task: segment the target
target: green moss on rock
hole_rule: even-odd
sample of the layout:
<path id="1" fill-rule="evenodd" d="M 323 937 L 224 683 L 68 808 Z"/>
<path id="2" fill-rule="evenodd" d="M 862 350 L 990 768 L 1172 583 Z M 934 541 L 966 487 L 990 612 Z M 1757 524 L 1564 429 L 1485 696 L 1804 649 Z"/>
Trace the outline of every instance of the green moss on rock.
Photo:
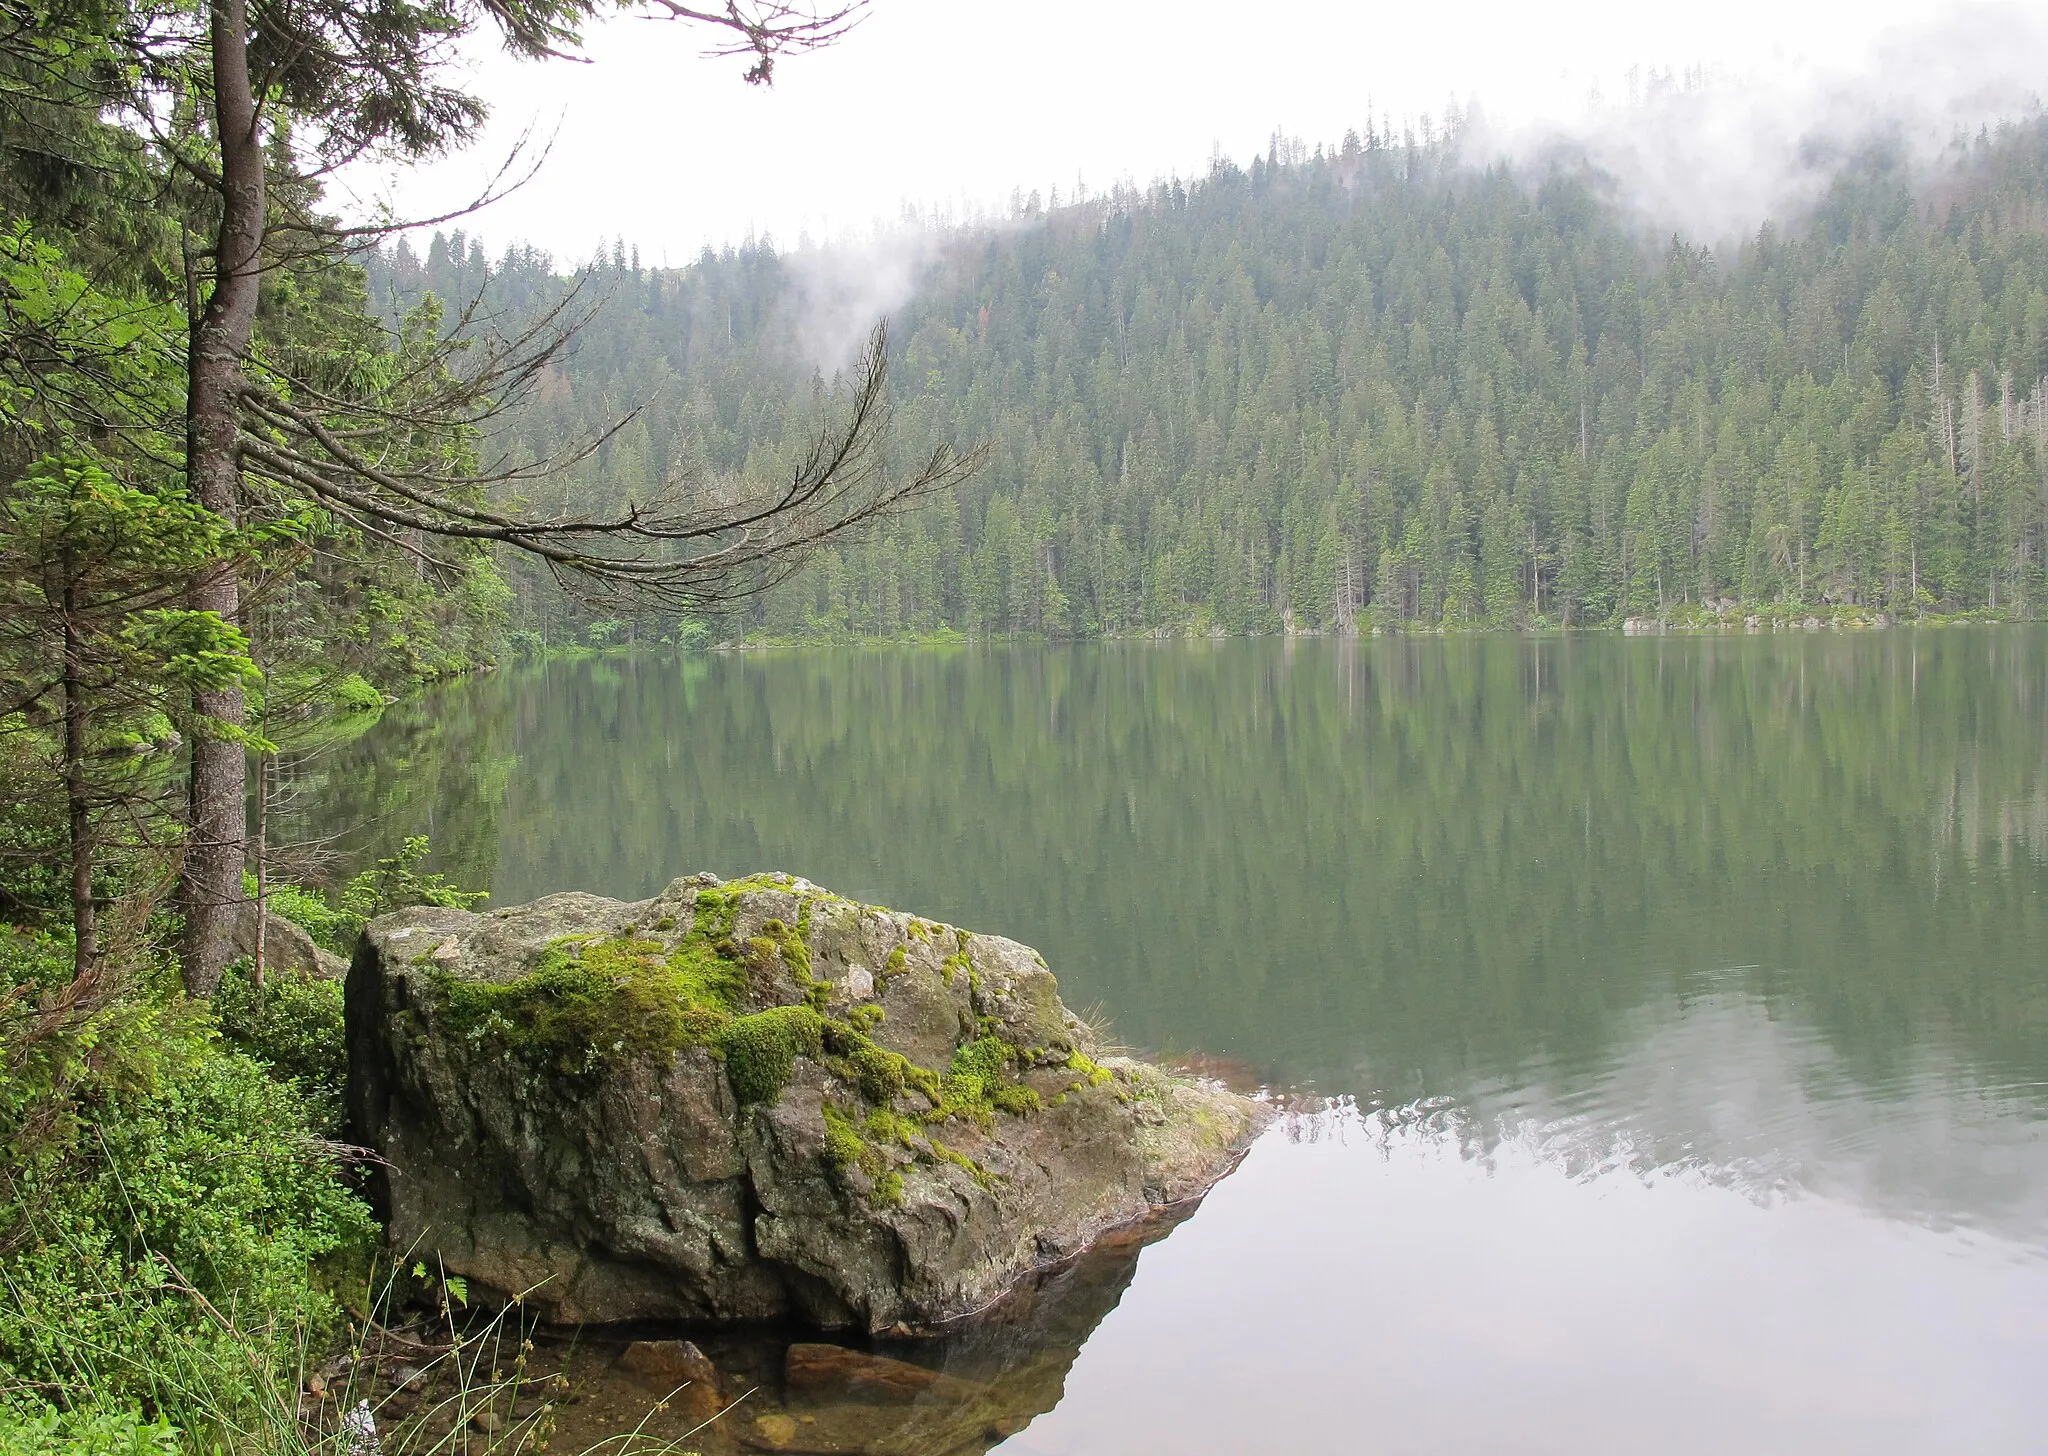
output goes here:
<path id="1" fill-rule="evenodd" d="M 866 1100 L 886 1106 L 907 1090 L 921 1092 L 935 1107 L 941 1099 L 941 1080 L 938 1074 L 912 1064 L 908 1059 L 875 1043 L 858 1024 L 829 1019 L 825 1024 L 824 1036 L 829 1066 L 836 1074 L 858 1086 Z"/>
<path id="2" fill-rule="evenodd" d="M 928 1119 L 935 1124 L 957 1116 L 965 1116 L 986 1127 L 997 1110 L 1020 1116 L 1040 1109 L 1038 1094 L 1010 1079 L 1009 1071 L 1020 1051 L 1007 1041 L 985 1030 L 983 1034 L 957 1048 L 943 1082 L 942 1093 Z"/>
<path id="3" fill-rule="evenodd" d="M 828 1102 L 823 1107 L 825 1130 L 824 1150 L 827 1161 L 837 1168 L 844 1168 L 859 1165 L 870 1152 L 869 1146 L 851 1120 L 835 1106 Z"/>
<path id="4" fill-rule="evenodd" d="M 774 1007 L 755 1014 L 731 1019 L 718 1042 L 725 1058 L 728 1079 L 741 1105 L 774 1102 L 786 1086 L 798 1054 L 816 1058 L 823 1053 L 824 1020 L 813 1007 L 803 1004 Z"/>
<path id="5" fill-rule="evenodd" d="M 1019 1084 L 1010 1084 L 996 1089 L 990 1096 L 990 1101 L 997 1111 L 1016 1116 L 1024 1116 L 1041 1110 L 1043 1104 L 1039 1094 L 1032 1088 Z"/>
<path id="6" fill-rule="evenodd" d="M 614 938 L 568 937 L 551 944 L 532 974 L 508 982 L 477 982 L 437 970 L 432 982 L 450 1025 L 472 1043 L 494 1043 L 533 1066 L 573 1074 L 589 1074 L 633 1057 L 664 1054 L 714 1041 L 724 1029 L 745 980 L 739 969 L 695 942 L 671 951 L 658 942 L 629 934 Z"/>

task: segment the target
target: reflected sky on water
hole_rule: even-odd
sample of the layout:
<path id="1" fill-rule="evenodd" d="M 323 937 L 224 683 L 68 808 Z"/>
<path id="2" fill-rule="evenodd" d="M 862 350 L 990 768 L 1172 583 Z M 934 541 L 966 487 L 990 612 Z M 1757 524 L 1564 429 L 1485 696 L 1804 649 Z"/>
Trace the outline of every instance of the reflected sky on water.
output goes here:
<path id="1" fill-rule="evenodd" d="M 1272 1133 L 1194 1218 L 1141 1257 L 1133 1284 L 1082 1347 L 1060 1400 L 1004 1451 L 1729 1451 L 2038 1451 L 2048 1406 L 2048 1142 L 2048 631 L 2009 629 L 1709 638 L 1454 639 L 1046 646 L 620 659 L 506 672 L 410 703 L 309 770 L 301 832 L 342 834 L 358 859 L 430 832 L 443 869 L 509 903 L 568 887 L 635 898 L 690 870 L 787 869 L 845 893 L 1036 944 L 1076 1007 L 1098 1007 L 1132 1045 L 1335 1107 Z"/>

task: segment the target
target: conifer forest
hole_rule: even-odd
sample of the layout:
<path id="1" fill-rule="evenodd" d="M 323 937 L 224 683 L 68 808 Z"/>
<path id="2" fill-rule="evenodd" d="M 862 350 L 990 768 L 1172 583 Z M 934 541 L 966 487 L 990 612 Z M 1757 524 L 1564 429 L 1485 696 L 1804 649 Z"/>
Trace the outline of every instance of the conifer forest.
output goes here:
<path id="1" fill-rule="evenodd" d="M 1466 164 L 1456 135 L 1430 142 L 1353 134 L 1329 151 L 1279 144 L 1246 167 L 1048 206 L 1029 198 L 1004 223 L 945 232 L 891 319 L 904 451 L 943 437 L 991 442 L 988 469 L 719 623 L 720 635 L 1252 633 L 1603 624 L 1794 607 L 1902 617 L 1980 611 L 2029 616 L 2041 601 L 2048 512 L 2048 129 L 2028 123 L 1958 143 L 1933 167 L 1874 147 L 1845 157 L 1810 213 L 1768 222 L 1733 247 L 1652 232 L 1595 176 L 1574 168 Z M 776 472 L 802 448 L 824 364 L 800 337 L 804 277 L 768 242 L 657 270 L 620 242 L 575 274 L 520 246 L 498 255 L 457 232 L 371 261 L 371 293 L 391 317 L 431 296 L 517 316 L 577 292 L 593 309 L 572 351 L 508 422 L 534 452 L 632 414 L 604 448 L 552 487 L 581 506 L 645 497 L 672 473 Z M 520 592 L 523 629 L 580 630 L 536 580 Z"/>

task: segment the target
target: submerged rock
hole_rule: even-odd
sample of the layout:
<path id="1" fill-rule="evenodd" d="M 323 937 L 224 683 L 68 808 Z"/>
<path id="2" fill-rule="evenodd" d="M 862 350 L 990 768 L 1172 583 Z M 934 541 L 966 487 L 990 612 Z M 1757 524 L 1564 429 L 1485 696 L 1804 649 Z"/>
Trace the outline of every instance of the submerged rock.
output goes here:
<path id="1" fill-rule="evenodd" d="M 377 1176 L 394 1246 L 413 1259 L 430 1252 L 478 1298 L 524 1301 L 558 1322 L 802 1318 L 822 1327 L 924 1330 L 988 1308 L 1033 1270 L 1080 1252 L 1105 1230 L 1199 1195 L 1234 1164 L 1258 1118 L 1249 1100 L 1102 1052 L 1088 1029 L 1065 1009 L 1041 957 L 1021 944 L 851 902 L 784 875 L 725 883 L 699 874 L 637 904 L 572 893 L 485 914 L 421 907 L 372 922 L 348 974 L 347 1000 L 352 1134 L 387 1160 Z"/>
<path id="2" fill-rule="evenodd" d="M 670 1400 L 679 1399 L 692 1418 L 700 1421 L 714 1418 L 723 1405 L 720 1376 L 713 1362 L 690 1340 L 636 1340 L 621 1353 L 618 1364 L 621 1371 L 666 1394 Z"/>
<path id="3" fill-rule="evenodd" d="M 791 1344 L 786 1354 L 785 1381 L 790 1394 L 815 1399 L 836 1399 L 865 1404 L 910 1404 L 925 1396 L 957 1402 L 985 1397 L 987 1388 L 919 1365 L 868 1352 L 827 1344 L 799 1342 Z"/>

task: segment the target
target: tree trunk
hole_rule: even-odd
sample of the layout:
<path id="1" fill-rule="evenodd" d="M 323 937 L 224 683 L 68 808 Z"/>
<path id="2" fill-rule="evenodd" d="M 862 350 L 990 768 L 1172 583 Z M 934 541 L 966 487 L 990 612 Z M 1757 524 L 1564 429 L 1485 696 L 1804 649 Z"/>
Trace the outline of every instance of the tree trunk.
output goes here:
<path id="1" fill-rule="evenodd" d="M 213 287 L 192 334 L 187 412 L 187 454 L 189 483 L 200 504 L 231 523 L 239 522 L 240 472 L 236 445 L 242 361 L 251 341 L 260 281 L 260 252 L 266 213 L 265 166 L 247 60 L 247 20 L 244 0 L 211 0 L 210 22 L 216 132 L 221 154 L 222 215 L 213 253 Z M 239 688 L 196 693 L 189 831 L 181 884 L 185 926 L 182 956 L 185 985 L 192 995 L 211 995 L 230 956 L 232 921 L 241 900 L 247 763 L 243 745 L 205 720 L 232 730 L 243 722 L 243 697 Z M 233 621 L 239 612 L 239 584 L 233 569 L 222 567 L 204 574 L 191 588 L 190 607 Z"/>
<path id="2" fill-rule="evenodd" d="M 256 766 L 256 810 L 254 832 L 254 858 L 256 907 L 252 981 L 260 989 L 266 984 L 266 950 L 269 912 L 268 897 L 269 892 L 267 838 L 271 756 L 259 750 Z"/>
<path id="3" fill-rule="evenodd" d="M 75 620 L 75 592 L 68 558 L 63 596 L 65 649 L 64 662 L 64 770 L 71 858 L 71 894 L 74 930 L 74 974 L 83 977 L 92 967 L 98 956 L 96 909 L 93 888 L 94 849 L 86 770 L 90 710 L 85 699 L 83 650 Z"/>

